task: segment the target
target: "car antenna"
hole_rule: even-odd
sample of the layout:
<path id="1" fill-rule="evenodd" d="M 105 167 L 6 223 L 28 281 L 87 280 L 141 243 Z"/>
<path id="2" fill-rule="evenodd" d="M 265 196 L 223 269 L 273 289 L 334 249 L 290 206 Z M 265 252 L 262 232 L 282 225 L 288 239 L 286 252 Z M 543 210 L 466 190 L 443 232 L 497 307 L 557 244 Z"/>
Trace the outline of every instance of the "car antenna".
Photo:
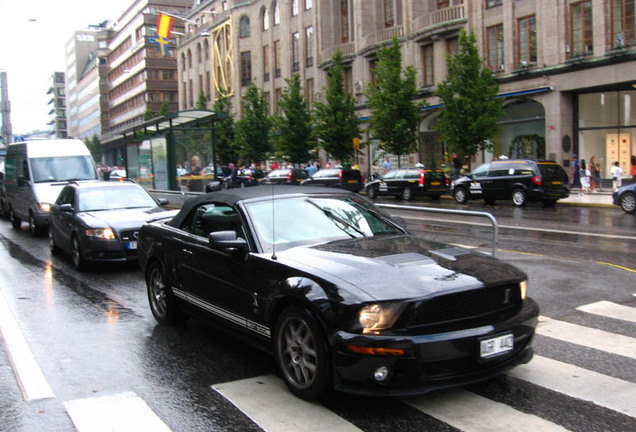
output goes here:
<path id="1" fill-rule="evenodd" d="M 271 259 L 273 260 L 277 260 L 277 258 L 275 250 L 275 209 L 274 188 L 274 184 L 271 185 L 272 191 L 272 196 L 271 194 L 272 202 L 272 254 Z"/>

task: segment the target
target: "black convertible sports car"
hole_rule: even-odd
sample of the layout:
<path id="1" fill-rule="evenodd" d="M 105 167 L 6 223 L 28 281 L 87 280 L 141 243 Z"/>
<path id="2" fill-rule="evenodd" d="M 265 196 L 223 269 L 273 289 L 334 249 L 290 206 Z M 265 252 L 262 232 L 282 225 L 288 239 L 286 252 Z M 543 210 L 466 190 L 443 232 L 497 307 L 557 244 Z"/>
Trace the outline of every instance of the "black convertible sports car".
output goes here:
<path id="1" fill-rule="evenodd" d="M 214 192 L 190 199 L 175 217 L 145 224 L 139 232 L 139 260 L 145 275 L 151 312 L 160 323 L 176 322 L 192 314 L 209 318 L 273 353 L 281 377 L 294 394 L 305 399 L 317 399 L 330 388 L 352 393 L 407 395 L 484 380 L 532 358 L 531 344 L 539 312 L 537 304 L 526 296 L 528 287 L 526 274 L 492 257 L 460 248 L 414 237 L 364 197 L 343 190 L 281 186 L 268 186 Z"/>

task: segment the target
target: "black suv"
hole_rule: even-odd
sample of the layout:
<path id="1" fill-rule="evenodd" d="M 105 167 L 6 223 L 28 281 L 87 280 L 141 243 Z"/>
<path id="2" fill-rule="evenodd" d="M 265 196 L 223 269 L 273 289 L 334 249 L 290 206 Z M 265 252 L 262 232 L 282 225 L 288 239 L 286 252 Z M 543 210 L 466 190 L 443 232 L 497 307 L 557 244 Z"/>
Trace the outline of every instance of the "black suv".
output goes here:
<path id="1" fill-rule="evenodd" d="M 321 169 L 309 178 L 301 182 L 301 186 L 321 186 L 341 188 L 354 192 L 358 192 L 363 188 L 364 182 L 361 174 L 359 170 L 349 169 Z"/>
<path id="2" fill-rule="evenodd" d="M 260 180 L 259 184 L 275 184 L 298 185 L 304 180 L 310 177 L 308 172 L 306 170 L 297 168 L 287 168 L 283 169 L 279 169 L 272 171 Z"/>
<path id="3" fill-rule="evenodd" d="M 382 195 L 392 195 L 405 200 L 411 200 L 414 195 L 427 195 L 434 199 L 439 199 L 441 195 L 447 191 L 448 181 L 446 176 L 443 170 L 436 170 L 420 168 L 399 168 L 389 171 L 378 179 L 373 180 L 366 184 L 365 190 L 369 198 L 373 199 L 377 196 Z"/>
<path id="4" fill-rule="evenodd" d="M 520 159 L 518 160 L 496 160 L 482 165 L 467 175 L 454 181 L 452 185 L 453 195 L 458 203 L 463 204 L 470 199 L 483 199 L 487 204 L 491 204 L 498 200 L 512 200 L 514 205 L 520 207 L 525 205 L 529 201 L 540 201 L 547 206 L 553 206 L 558 199 L 569 197 L 568 176 L 564 169 L 557 163 L 553 161 L 539 161 Z"/>

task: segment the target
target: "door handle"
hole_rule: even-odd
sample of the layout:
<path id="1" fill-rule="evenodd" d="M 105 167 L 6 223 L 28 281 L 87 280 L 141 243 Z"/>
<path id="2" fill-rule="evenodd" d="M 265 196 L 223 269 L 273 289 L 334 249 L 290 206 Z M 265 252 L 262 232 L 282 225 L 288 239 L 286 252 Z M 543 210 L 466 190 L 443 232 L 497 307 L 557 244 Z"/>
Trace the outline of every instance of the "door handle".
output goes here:
<path id="1" fill-rule="evenodd" d="M 184 249 L 181 250 L 182 253 L 186 255 L 192 256 L 193 254 L 194 253 L 190 250 L 184 248 Z"/>

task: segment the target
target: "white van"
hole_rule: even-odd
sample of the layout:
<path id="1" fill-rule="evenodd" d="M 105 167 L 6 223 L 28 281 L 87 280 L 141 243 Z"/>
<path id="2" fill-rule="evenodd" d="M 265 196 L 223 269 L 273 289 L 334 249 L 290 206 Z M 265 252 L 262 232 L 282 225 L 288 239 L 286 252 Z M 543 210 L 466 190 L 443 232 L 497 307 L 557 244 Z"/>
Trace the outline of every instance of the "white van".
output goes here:
<path id="1" fill-rule="evenodd" d="M 70 181 L 87 180 L 99 180 L 95 164 L 87 147 L 81 140 L 73 139 L 59 139 L 11 143 L 8 147 L 5 163 L 5 174 L 4 187 L 6 204 L 13 227 L 19 229 L 23 220 L 28 221 L 30 229 L 34 235 L 39 235 L 45 232 L 48 227 L 50 206 L 54 203 L 62 187 Z"/>

